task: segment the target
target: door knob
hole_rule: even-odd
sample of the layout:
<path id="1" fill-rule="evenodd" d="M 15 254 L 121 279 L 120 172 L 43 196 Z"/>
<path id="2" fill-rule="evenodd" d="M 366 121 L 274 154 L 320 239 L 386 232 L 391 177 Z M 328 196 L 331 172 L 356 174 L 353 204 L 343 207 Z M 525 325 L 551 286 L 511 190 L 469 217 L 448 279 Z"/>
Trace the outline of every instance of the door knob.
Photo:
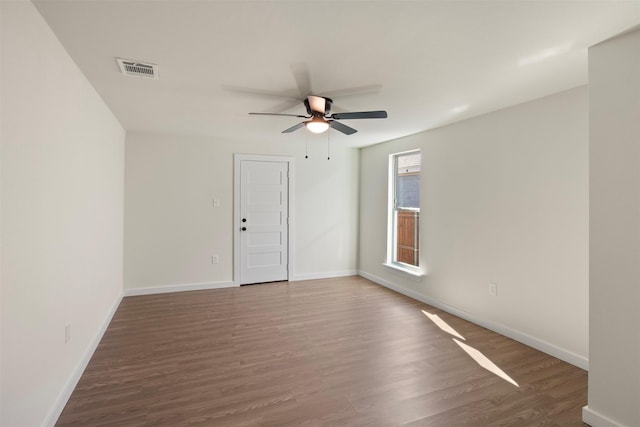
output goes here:
<path id="1" fill-rule="evenodd" d="M 246 227 L 242 227 L 241 229 L 242 231 L 246 231 L 248 229 Z"/>
<path id="2" fill-rule="evenodd" d="M 242 222 L 244 223 L 248 221 L 247 220 L 246 218 L 242 218 Z"/>

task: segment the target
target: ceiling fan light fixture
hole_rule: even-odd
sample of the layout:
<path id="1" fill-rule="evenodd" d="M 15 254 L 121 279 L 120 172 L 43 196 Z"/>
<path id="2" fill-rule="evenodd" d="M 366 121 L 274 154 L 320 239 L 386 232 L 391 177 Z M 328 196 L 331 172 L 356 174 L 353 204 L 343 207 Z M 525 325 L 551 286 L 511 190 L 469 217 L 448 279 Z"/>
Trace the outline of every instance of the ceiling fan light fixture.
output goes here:
<path id="1" fill-rule="evenodd" d="M 327 121 L 320 117 L 314 117 L 313 119 L 305 123 L 306 126 L 309 131 L 319 134 L 324 132 L 329 128 L 329 124 Z"/>

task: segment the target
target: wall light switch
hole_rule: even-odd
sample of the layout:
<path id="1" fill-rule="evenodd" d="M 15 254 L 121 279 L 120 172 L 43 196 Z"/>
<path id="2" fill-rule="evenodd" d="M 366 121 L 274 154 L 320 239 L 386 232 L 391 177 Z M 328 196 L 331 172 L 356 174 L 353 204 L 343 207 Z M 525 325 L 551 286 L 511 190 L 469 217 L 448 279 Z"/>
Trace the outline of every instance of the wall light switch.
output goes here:
<path id="1" fill-rule="evenodd" d="M 211 263 L 213 264 L 217 264 L 219 263 L 219 259 L 218 255 L 212 255 L 211 259 Z"/>
<path id="2" fill-rule="evenodd" d="M 213 206 L 216 207 L 220 207 L 220 198 L 214 198 L 213 201 Z"/>
<path id="3" fill-rule="evenodd" d="M 66 324 L 65 327 L 65 344 L 69 342 L 71 337 L 70 336 L 70 324 Z"/>

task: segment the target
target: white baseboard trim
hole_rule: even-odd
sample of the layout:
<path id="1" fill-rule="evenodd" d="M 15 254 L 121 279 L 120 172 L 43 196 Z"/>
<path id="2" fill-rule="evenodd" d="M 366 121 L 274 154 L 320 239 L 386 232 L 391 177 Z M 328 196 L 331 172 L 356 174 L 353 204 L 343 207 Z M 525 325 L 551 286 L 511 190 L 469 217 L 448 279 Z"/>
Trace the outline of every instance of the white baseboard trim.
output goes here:
<path id="1" fill-rule="evenodd" d="M 296 274 L 289 278 L 289 281 L 300 281 L 331 278 L 350 276 L 359 275 L 359 272 L 355 270 L 345 270 L 347 271 L 327 272 L 320 273 L 302 274 Z"/>
<path id="2" fill-rule="evenodd" d="M 123 294 L 121 293 L 105 317 L 93 340 L 91 341 L 84 354 L 64 386 L 57 398 L 53 407 L 46 418 L 43 425 L 47 427 L 53 427 L 57 421 L 82 375 L 108 327 L 123 298 Z"/>
<path id="3" fill-rule="evenodd" d="M 403 287 L 394 283 L 363 271 L 359 271 L 359 275 L 376 283 L 402 294 L 442 310 L 510 338 L 583 369 L 588 370 L 588 359 L 584 357 L 531 336 L 522 332 L 510 328 L 502 324 L 496 323 L 479 318 L 467 312 L 436 300 L 414 291 Z"/>
<path id="4" fill-rule="evenodd" d="M 623 425 L 619 424 L 603 415 L 597 412 L 592 410 L 586 405 L 582 410 L 582 421 L 587 424 L 593 427 L 624 427 Z"/>
<path id="5" fill-rule="evenodd" d="M 222 282 L 207 282 L 183 284 L 170 285 L 142 288 L 124 289 L 124 297 L 133 296 L 146 295 L 179 292 L 201 290 L 219 289 L 222 288 L 237 287 L 238 285 L 231 281 L 226 281 Z"/>

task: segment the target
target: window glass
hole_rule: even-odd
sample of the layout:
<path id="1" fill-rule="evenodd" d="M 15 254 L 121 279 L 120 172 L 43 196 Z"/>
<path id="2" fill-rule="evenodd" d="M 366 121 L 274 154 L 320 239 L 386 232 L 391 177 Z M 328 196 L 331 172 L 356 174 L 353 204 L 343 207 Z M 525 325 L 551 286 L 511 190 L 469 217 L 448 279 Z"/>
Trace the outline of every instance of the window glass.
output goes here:
<path id="1" fill-rule="evenodd" d="M 390 190 L 394 196 L 389 199 L 393 201 L 390 207 L 393 223 L 390 232 L 389 240 L 391 244 L 390 253 L 391 263 L 419 267 L 419 228 L 421 154 L 418 150 L 412 152 L 396 154 L 391 156 L 393 180 Z"/>

